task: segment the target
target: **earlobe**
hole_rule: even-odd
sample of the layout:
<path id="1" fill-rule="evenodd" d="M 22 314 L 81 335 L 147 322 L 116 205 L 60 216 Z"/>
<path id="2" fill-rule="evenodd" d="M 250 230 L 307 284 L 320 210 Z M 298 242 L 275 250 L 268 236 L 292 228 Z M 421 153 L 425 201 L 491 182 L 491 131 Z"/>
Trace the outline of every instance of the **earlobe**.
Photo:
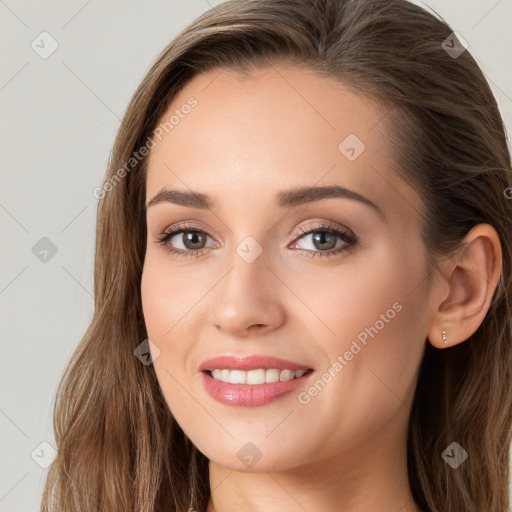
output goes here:
<path id="1" fill-rule="evenodd" d="M 466 340 L 478 329 L 485 317 L 488 310 L 501 273 L 502 263 L 502 253 L 499 237 L 495 229 L 487 224 L 478 224 L 472 228 L 465 238 L 463 248 L 447 260 L 435 289 L 439 292 L 433 294 L 438 297 L 433 306 L 434 310 L 428 334 L 428 338 L 431 344 L 437 348 L 443 348 L 455 345 Z"/>

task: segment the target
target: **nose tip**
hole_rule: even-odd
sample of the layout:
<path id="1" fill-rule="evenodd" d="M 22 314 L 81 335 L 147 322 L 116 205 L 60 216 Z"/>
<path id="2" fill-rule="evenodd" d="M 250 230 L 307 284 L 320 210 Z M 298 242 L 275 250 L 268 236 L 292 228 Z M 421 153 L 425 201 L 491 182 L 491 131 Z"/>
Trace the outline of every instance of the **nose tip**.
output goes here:
<path id="1" fill-rule="evenodd" d="M 222 284 L 215 289 L 216 296 L 212 303 L 212 309 L 210 313 L 210 323 L 217 331 L 246 338 L 249 334 L 260 335 L 276 328 L 285 321 L 285 313 L 283 304 L 275 285 L 275 276 L 262 264 L 263 260 L 259 259 L 249 265 L 242 260 L 238 262 L 237 268 L 226 276 Z"/>

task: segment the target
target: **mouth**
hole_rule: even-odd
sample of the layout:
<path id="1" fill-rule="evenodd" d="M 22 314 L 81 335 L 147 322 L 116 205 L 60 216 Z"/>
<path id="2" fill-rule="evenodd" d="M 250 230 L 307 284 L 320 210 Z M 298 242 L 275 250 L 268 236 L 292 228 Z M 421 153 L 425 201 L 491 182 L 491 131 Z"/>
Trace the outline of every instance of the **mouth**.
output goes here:
<path id="1" fill-rule="evenodd" d="M 214 380 L 232 384 L 259 385 L 296 380 L 308 375 L 315 370 L 311 369 L 302 369 L 294 370 L 290 369 L 262 368 L 245 371 L 245 370 L 219 368 L 211 370 L 203 370 L 203 373 Z"/>
<path id="2" fill-rule="evenodd" d="M 263 354 L 255 355 L 221 355 L 205 361 L 200 365 L 199 370 L 204 388 L 211 397 L 223 404 L 232 406 L 253 407 L 267 405 L 275 400 L 289 396 L 299 388 L 307 385 L 309 380 L 313 378 L 314 369 L 300 363 Z"/>
<path id="3" fill-rule="evenodd" d="M 298 390 L 308 385 L 308 381 L 312 379 L 315 373 L 313 369 L 306 369 L 302 368 L 297 370 L 269 368 L 256 368 L 249 370 L 225 369 L 220 368 L 211 370 L 206 369 L 200 372 L 205 390 L 213 398 L 224 405 L 242 407 L 254 407 L 265 406 L 279 399 L 283 400 L 287 397 L 293 397 Z"/>

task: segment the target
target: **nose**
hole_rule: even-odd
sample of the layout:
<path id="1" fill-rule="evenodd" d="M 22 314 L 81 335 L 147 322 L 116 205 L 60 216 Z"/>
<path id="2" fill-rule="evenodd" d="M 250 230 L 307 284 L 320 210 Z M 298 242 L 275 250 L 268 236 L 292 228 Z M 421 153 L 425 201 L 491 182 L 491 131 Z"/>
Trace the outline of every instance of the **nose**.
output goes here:
<path id="1" fill-rule="evenodd" d="M 210 316 L 210 321 L 218 331 L 237 337 L 244 337 L 258 333 L 264 333 L 276 329 L 285 322 L 286 313 L 283 304 L 283 284 L 269 267 L 267 258 L 262 254 L 253 261 L 249 263 L 235 253 L 232 259 L 232 267 L 216 286 L 216 291 L 213 298 L 213 304 Z"/>

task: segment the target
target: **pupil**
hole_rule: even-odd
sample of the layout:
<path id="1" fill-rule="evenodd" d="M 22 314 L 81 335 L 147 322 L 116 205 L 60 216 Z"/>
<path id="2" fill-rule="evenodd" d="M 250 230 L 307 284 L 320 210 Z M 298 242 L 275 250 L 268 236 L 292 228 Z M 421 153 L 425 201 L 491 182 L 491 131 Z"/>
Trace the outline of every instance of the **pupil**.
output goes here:
<path id="1" fill-rule="evenodd" d="M 315 246 L 320 249 L 330 249 L 334 247 L 335 245 L 335 237 L 332 233 L 326 232 L 320 232 L 316 234 L 315 234 L 313 238 L 314 240 Z M 327 248 L 323 245 L 327 243 Z M 329 239 L 331 240 L 326 242 L 326 239 Z"/>
<path id="2" fill-rule="evenodd" d="M 185 245 L 190 249 L 197 249 L 202 247 L 196 247 L 197 244 L 201 245 L 201 241 L 205 242 L 204 241 L 204 235 L 203 233 L 193 232 L 188 232 L 185 236 Z M 193 246 L 188 246 L 191 245 Z"/>

